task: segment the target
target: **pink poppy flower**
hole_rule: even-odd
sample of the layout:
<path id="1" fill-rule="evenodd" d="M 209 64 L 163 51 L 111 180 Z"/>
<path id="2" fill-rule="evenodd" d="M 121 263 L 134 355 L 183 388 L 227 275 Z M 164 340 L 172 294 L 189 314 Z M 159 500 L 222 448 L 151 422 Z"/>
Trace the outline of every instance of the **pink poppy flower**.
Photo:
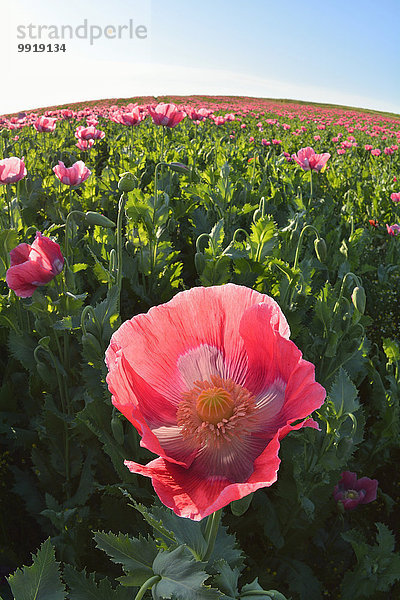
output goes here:
<path id="1" fill-rule="evenodd" d="M 392 193 L 390 197 L 392 201 L 396 203 L 400 202 L 400 192 L 398 193 Z"/>
<path id="2" fill-rule="evenodd" d="M 399 235 L 400 231 L 400 225 L 396 224 L 390 225 L 386 224 L 387 231 L 389 235 L 394 236 L 395 236 Z"/>
<path id="3" fill-rule="evenodd" d="M 316 382 L 314 366 L 303 359 L 300 350 L 289 339 L 290 332 L 288 324 L 278 305 L 272 298 L 242 286 L 227 284 L 208 288 L 199 287 L 179 293 L 169 302 L 125 322 L 113 335 L 106 353 L 106 362 L 109 370 L 107 381 L 114 405 L 136 428 L 142 437 L 141 445 L 160 456 L 144 466 L 129 460 L 124 462 L 131 471 L 151 478 L 153 486 L 161 501 L 178 515 L 198 520 L 260 488 L 272 485 L 276 480 L 280 461 L 278 454 L 281 439 L 291 431 L 306 426 L 319 427 L 308 416 L 324 402 L 325 389 Z"/>
<path id="4" fill-rule="evenodd" d="M 94 140 L 101 139 L 105 138 L 105 131 L 97 130 L 95 126 L 90 126 L 86 127 L 80 126 L 76 129 L 75 136 L 79 139 L 81 139 L 86 141 L 90 139 Z"/>
<path id="5" fill-rule="evenodd" d="M 371 155 L 376 156 L 380 156 L 381 152 L 380 149 L 374 149 L 372 150 L 371 151 Z"/>
<path id="6" fill-rule="evenodd" d="M 54 131 L 56 127 L 57 119 L 55 118 L 51 118 L 43 116 L 37 119 L 34 123 L 34 125 L 35 129 L 39 132 L 52 132 Z"/>
<path id="7" fill-rule="evenodd" d="M 63 270 L 64 258 L 58 244 L 49 238 L 44 236 L 38 231 L 32 245 L 25 243 L 20 244 L 10 252 L 10 267 L 6 274 L 6 282 L 9 288 L 13 290 L 20 297 L 31 297 L 38 286 L 44 285 L 48 283 Z"/>
<path id="8" fill-rule="evenodd" d="M 0 160 L 0 184 L 2 185 L 14 183 L 18 182 L 26 176 L 27 172 L 24 161 L 24 158 L 20 159 L 16 157 L 11 157 Z"/>
<path id="9" fill-rule="evenodd" d="M 67 185 L 74 186 L 78 185 L 86 181 L 91 174 L 91 172 L 86 166 L 83 161 L 78 161 L 73 164 L 70 168 L 65 167 L 64 163 L 61 161 L 59 161 L 58 165 L 54 166 L 53 170 L 56 176 L 62 183 Z"/>
<path id="10" fill-rule="evenodd" d="M 80 150 L 85 151 L 89 149 L 94 145 L 95 141 L 96 140 L 90 139 L 87 140 L 79 139 L 77 143 L 75 144 Z"/>
<path id="11" fill-rule="evenodd" d="M 159 103 L 156 107 L 148 106 L 148 111 L 152 119 L 154 124 L 166 126 L 170 128 L 174 127 L 187 116 L 184 111 L 180 111 L 175 105 L 170 103 L 167 104 L 163 103 Z"/>
<path id="12" fill-rule="evenodd" d="M 310 170 L 317 171 L 317 172 L 321 171 L 326 164 L 331 155 L 328 153 L 316 154 L 312 147 L 307 147 L 299 150 L 297 154 L 293 155 L 294 160 L 300 165 L 302 169 L 307 171 Z"/>
<path id="13" fill-rule="evenodd" d="M 136 125 L 142 121 L 145 116 L 141 111 L 139 107 L 135 107 L 131 112 L 121 113 L 118 116 L 120 123 L 126 126 L 131 126 Z"/>
<path id="14" fill-rule="evenodd" d="M 357 480 L 357 473 L 346 471 L 342 473 L 341 478 L 337 485 L 335 486 L 333 494 L 336 502 L 340 502 L 345 510 L 351 510 L 355 508 L 360 504 L 366 504 L 376 500 L 378 482 L 376 479 L 372 480 L 367 477 L 363 477 Z"/>

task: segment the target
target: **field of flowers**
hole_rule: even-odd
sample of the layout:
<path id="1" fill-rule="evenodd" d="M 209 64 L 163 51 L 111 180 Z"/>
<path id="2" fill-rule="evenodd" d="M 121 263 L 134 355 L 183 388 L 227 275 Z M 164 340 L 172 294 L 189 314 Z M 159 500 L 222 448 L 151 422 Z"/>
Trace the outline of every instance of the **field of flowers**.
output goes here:
<path id="1" fill-rule="evenodd" d="M 140 600 L 144 598 L 252 600 L 395 599 L 400 597 L 399 507 L 400 417 L 400 117 L 368 112 L 248 98 L 173 97 L 106 101 L 0 117 L 0 597 L 4 600 Z"/>

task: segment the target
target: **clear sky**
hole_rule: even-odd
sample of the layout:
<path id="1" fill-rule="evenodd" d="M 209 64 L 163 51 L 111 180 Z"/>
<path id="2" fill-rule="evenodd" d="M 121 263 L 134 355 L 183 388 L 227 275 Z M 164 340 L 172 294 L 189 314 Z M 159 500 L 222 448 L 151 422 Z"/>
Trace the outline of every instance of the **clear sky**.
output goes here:
<path id="1" fill-rule="evenodd" d="M 0 27 L 1 77 L 0 114 L 77 101 L 120 97 L 199 94 L 288 98 L 362 107 L 400 113 L 400 53 L 399 46 L 400 0 L 323 0 L 306 3 L 298 0 L 203 0 L 196 2 L 173 0 L 3 0 Z M 65 44 L 66 52 L 48 53 L 18 52 L 18 44 Z M 100 36 L 90 42 L 90 27 L 95 35 Z M 65 39 L 60 39 L 63 25 Z M 39 40 L 39 24 L 43 28 Z"/>

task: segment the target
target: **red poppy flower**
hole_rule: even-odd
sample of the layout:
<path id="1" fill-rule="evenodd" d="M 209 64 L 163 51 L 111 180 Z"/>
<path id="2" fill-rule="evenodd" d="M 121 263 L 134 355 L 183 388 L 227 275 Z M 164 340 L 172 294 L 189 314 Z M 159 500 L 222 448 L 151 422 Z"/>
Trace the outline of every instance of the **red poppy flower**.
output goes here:
<path id="1" fill-rule="evenodd" d="M 281 439 L 291 431 L 306 425 L 316 427 L 316 423 L 307 417 L 324 402 L 325 390 L 315 381 L 314 366 L 303 359 L 300 350 L 289 339 L 289 326 L 277 303 L 271 298 L 245 287 L 228 284 L 223 286 L 196 288 L 178 294 L 169 302 L 125 322 L 112 337 L 105 356 L 109 371 L 107 382 L 113 397 L 112 402 L 136 428 L 142 437 L 141 445 L 160 456 L 145 466 L 131 461 L 124 461 L 131 471 L 150 477 L 160 500 L 178 515 L 198 520 L 260 488 L 272 485 L 276 480 L 280 461 L 278 454 Z"/>

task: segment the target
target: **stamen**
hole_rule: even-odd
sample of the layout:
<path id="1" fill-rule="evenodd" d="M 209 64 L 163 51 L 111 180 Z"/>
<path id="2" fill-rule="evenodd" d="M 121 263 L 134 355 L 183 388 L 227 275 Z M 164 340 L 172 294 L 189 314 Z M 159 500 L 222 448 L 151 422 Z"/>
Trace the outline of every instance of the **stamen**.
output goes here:
<path id="1" fill-rule="evenodd" d="M 177 424 L 181 427 L 182 435 L 188 440 L 192 440 L 194 447 L 199 448 L 209 444 L 220 445 L 240 436 L 252 429 L 252 416 L 255 410 L 255 398 L 247 389 L 237 384 L 230 379 L 224 380 L 218 376 L 212 375 L 209 381 L 195 381 L 194 386 L 190 391 L 184 393 L 177 412 Z"/>

